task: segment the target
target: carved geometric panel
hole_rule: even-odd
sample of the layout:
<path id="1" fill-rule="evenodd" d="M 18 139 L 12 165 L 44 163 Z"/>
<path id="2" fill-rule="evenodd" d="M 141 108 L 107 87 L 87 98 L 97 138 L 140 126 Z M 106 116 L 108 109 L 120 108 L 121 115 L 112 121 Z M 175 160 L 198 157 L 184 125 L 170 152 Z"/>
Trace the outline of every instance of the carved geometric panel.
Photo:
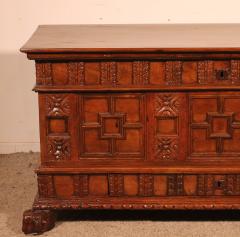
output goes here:
<path id="1" fill-rule="evenodd" d="M 236 157 L 240 156 L 240 148 L 237 146 L 240 132 L 239 108 L 240 104 L 240 96 L 238 96 L 236 92 L 235 96 L 233 93 L 229 95 L 226 93 L 223 95 L 219 93 L 214 95 L 204 94 L 194 95 L 190 96 L 190 116 L 191 124 L 190 139 L 191 157 L 210 157 L 214 158 L 227 156 Z"/>
<path id="2" fill-rule="evenodd" d="M 117 94 L 111 95 L 90 95 L 81 96 L 80 105 L 80 115 L 82 123 L 80 125 L 80 130 L 81 140 L 80 145 L 81 153 L 80 158 L 86 157 L 90 158 L 99 157 L 131 157 L 142 158 L 144 153 L 143 141 L 144 139 L 144 102 L 144 98 L 141 94 L 129 95 L 121 95 Z"/>
<path id="3" fill-rule="evenodd" d="M 180 145 L 183 141 L 184 135 L 186 131 L 186 125 L 187 125 L 185 117 L 186 117 L 186 113 L 185 109 L 186 105 L 186 101 L 185 94 L 175 93 L 157 93 L 151 95 L 148 107 L 149 111 L 148 113 L 150 117 L 149 124 L 152 124 L 148 132 L 150 137 L 149 144 L 149 148 L 152 152 L 151 159 L 158 160 L 168 160 L 185 159 L 185 149 L 179 149 Z"/>
<path id="4" fill-rule="evenodd" d="M 59 93 L 49 94 L 43 93 L 39 94 L 40 114 L 40 137 L 42 146 L 41 149 L 42 153 L 41 154 L 42 161 L 46 162 L 51 161 L 57 161 L 57 162 L 65 160 L 75 159 L 78 153 L 77 149 L 73 149 L 73 147 L 76 147 L 77 140 L 76 117 L 77 103 L 78 95 L 72 94 Z"/>

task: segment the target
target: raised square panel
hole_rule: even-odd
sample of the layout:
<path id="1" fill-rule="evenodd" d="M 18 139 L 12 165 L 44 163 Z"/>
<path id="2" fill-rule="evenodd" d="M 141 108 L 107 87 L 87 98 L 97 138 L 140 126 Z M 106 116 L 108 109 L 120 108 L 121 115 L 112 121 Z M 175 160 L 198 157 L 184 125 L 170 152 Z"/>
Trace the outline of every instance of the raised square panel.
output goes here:
<path id="1" fill-rule="evenodd" d="M 228 97 L 224 98 L 223 106 L 224 110 L 224 112 L 230 112 L 230 113 L 234 112 L 233 121 L 236 122 L 240 122 L 240 96 L 231 96 L 233 97 Z"/>
<path id="2" fill-rule="evenodd" d="M 107 138 L 124 138 L 124 131 L 123 127 L 125 120 L 125 115 L 120 113 L 116 114 L 103 113 L 99 113 L 100 127 L 101 134 L 100 138 L 102 139 Z"/>
<path id="3" fill-rule="evenodd" d="M 95 129 L 90 129 L 90 128 L 84 130 L 84 139 L 83 143 L 84 147 L 84 153 L 96 155 L 103 154 L 109 154 L 110 152 L 110 147 L 109 140 L 99 139 L 99 134 L 97 130 Z"/>
<path id="4" fill-rule="evenodd" d="M 236 152 L 240 153 L 240 143 L 239 145 L 240 137 L 240 129 L 233 129 L 232 134 L 232 139 L 225 139 L 223 142 L 223 150 L 224 152 L 228 152 L 233 153 L 231 152 Z"/>
<path id="5" fill-rule="evenodd" d="M 116 140 L 116 152 L 122 154 L 138 154 L 138 155 L 142 154 L 143 146 L 144 146 L 141 133 L 139 129 L 126 129 L 125 132 L 125 139 L 122 139 Z"/>
<path id="6" fill-rule="evenodd" d="M 87 122 L 91 123 L 92 122 L 98 122 L 99 116 L 100 111 L 101 113 L 108 112 L 108 98 L 106 97 L 89 97 L 85 96 L 83 100 L 83 109 L 84 121 Z"/>
<path id="7" fill-rule="evenodd" d="M 157 133 L 161 134 L 162 135 L 177 135 L 178 133 L 178 118 L 176 117 L 164 118 L 166 117 L 159 117 L 161 118 L 157 118 Z"/>
<path id="8" fill-rule="evenodd" d="M 53 133 L 66 133 L 68 128 L 67 127 L 67 119 L 65 118 L 49 118 L 48 121 L 49 122 L 48 129 L 48 134 Z"/>
<path id="9" fill-rule="evenodd" d="M 207 129 L 194 129 L 192 132 L 192 138 L 191 136 L 192 146 L 192 152 L 195 153 L 204 153 L 206 152 L 215 154 L 216 152 L 216 143 L 215 139 L 209 139 L 208 136 Z"/>
<path id="10" fill-rule="evenodd" d="M 120 97 L 116 97 L 115 100 L 115 111 L 119 113 L 124 113 L 127 115 L 126 118 L 126 122 L 132 123 L 141 121 L 140 120 L 141 112 L 140 100 L 141 98 L 137 96 L 125 96 Z"/>
<path id="11" fill-rule="evenodd" d="M 208 118 L 210 126 L 209 132 L 209 136 L 212 138 L 230 138 L 231 136 L 231 129 L 232 119 L 232 115 L 221 114 L 215 113 L 208 113 Z"/>
<path id="12" fill-rule="evenodd" d="M 207 113 L 212 112 L 217 112 L 217 98 L 215 97 L 204 97 L 204 95 L 201 99 L 201 97 L 197 98 L 196 97 L 191 99 L 191 108 L 192 118 L 192 122 L 196 122 L 198 123 L 202 122 L 206 122 L 207 118 Z"/>

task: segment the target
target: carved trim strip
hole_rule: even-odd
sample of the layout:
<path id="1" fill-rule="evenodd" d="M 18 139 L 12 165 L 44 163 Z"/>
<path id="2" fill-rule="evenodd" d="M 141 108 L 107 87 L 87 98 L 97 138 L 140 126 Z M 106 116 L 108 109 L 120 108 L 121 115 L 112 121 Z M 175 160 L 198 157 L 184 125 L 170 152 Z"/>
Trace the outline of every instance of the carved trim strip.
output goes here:
<path id="1" fill-rule="evenodd" d="M 70 200 L 42 200 L 36 199 L 33 205 L 33 209 L 47 209 L 45 208 L 52 209 L 159 209 L 157 210 L 164 209 L 198 209 L 198 210 L 202 209 L 206 210 L 213 209 L 240 209 L 240 203 L 237 202 L 236 199 L 228 202 L 225 201 L 219 202 L 204 199 L 207 203 L 199 202 L 199 199 L 191 198 L 184 202 L 183 200 L 179 201 L 173 200 L 175 201 L 167 201 L 163 199 L 160 199 L 153 202 L 152 200 L 147 201 L 146 205 L 146 199 L 136 202 L 136 200 L 128 200 L 128 202 L 120 201 L 115 203 L 111 201 L 102 200 L 96 199 L 98 200 L 84 200 L 80 199 Z"/>
<path id="2" fill-rule="evenodd" d="M 239 83 L 239 72 L 240 68 L 239 64 L 239 60 L 231 60 L 231 79 L 233 84 L 235 83 Z"/>
<path id="3" fill-rule="evenodd" d="M 171 175 L 168 175 L 168 195 L 171 196 L 183 195 L 184 194 L 183 189 L 183 175 L 179 174 L 175 175 L 175 174 Z"/>
<path id="4" fill-rule="evenodd" d="M 88 181 L 88 175 L 73 175 L 74 192 L 74 196 L 87 196 L 89 192 Z"/>
<path id="5" fill-rule="evenodd" d="M 148 84 L 149 84 L 150 70 L 150 63 L 147 61 L 134 61 L 132 67 L 133 65 L 133 84 L 141 85 Z"/>
<path id="6" fill-rule="evenodd" d="M 182 61 L 167 61 L 165 64 L 165 81 L 167 85 L 178 85 L 182 84 Z"/>
<path id="7" fill-rule="evenodd" d="M 144 175 L 139 175 L 139 195 L 142 196 L 153 196 L 154 190 L 154 179 L 153 175 L 149 175 L 143 174 Z"/>
<path id="8" fill-rule="evenodd" d="M 47 143 L 47 155 L 51 157 L 54 157 L 54 160 L 66 160 L 70 159 L 71 153 L 70 137 L 69 136 L 61 137 L 52 136 L 48 136 Z"/>
<path id="9" fill-rule="evenodd" d="M 38 181 L 38 192 L 40 197 L 45 198 L 55 197 L 55 192 L 53 182 L 53 176 L 49 175 L 38 175 L 37 179 Z"/>
<path id="10" fill-rule="evenodd" d="M 109 85 L 116 86 L 118 82 L 117 69 L 117 63 L 115 62 L 101 62 L 100 65 L 100 70 L 101 74 L 100 79 L 100 84 L 103 85 Z"/>
<path id="11" fill-rule="evenodd" d="M 61 95 L 47 95 L 46 98 L 46 105 L 47 115 L 50 116 L 66 116 L 70 114 L 70 101 L 68 97 L 69 96 Z"/>
<path id="12" fill-rule="evenodd" d="M 69 83 L 70 85 L 74 85 L 78 84 L 80 85 L 84 85 L 85 78 L 85 74 L 84 72 L 85 68 L 84 66 L 84 62 L 70 62 L 72 63 L 68 63 L 68 69 Z"/>
<path id="13" fill-rule="evenodd" d="M 207 82 L 207 74 L 206 70 L 207 66 L 207 62 L 205 61 L 199 61 L 197 64 L 197 69 L 198 83 L 201 84 L 206 84 Z"/>
<path id="14" fill-rule="evenodd" d="M 109 195 L 112 196 L 123 196 L 124 194 L 124 176 L 119 174 L 109 174 L 108 178 L 109 184 Z"/>
<path id="15" fill-rule="evenodd" d="M 52 85 L 52 70 L 51 63 L 36 63 L 36 77 L 37 85 Z"/>

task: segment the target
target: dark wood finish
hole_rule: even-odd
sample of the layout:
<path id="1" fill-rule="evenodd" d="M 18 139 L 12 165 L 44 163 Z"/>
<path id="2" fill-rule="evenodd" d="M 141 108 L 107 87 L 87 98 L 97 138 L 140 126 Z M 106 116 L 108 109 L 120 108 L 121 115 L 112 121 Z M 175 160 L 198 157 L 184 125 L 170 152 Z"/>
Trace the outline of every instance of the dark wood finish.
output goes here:
<path id="1" fill-rule="evenodd" d="M 240 150 L 239 146 L 240 132 L 240 37 L 239 33 L 240 25 L 227 25 L 125 25 L 87 26 L 41 26 L 21 51 L 27 53 L 28 58 L 36 60 L 36 85 L 34 89 L 39 95 L 40 132 L 41 150 L 41 165 L 36 171 L 38 178 L 38 194 L 34 202 L 32 211 L 25 213 L 23 230 L 25 233 L 46 231 L 54 223 L 49 218 L 46 222 L 48 227 L 34 222 L 38 217 L 44 219 L 45 212 L 64 209 L 240 209 Z"/>
<path id="2" fill-rule="evenodd" d="M 22 231 L 26 234 L 32 234 L 30 233 L 40 234 L 51 229 L 55 226 L 55 214 L 53 211 L 49 210 L 26 210 L 23 215 L 23 220 Z"/>

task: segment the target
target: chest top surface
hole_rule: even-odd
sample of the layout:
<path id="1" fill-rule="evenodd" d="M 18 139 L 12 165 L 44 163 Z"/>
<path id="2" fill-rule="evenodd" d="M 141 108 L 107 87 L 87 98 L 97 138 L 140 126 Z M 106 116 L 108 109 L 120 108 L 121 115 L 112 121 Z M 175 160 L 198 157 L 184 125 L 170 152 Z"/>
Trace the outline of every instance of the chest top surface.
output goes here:
<path id="1" fill-rule="evenodd" d="M 20 50 L 26 53 L 58 53 L 101 52 L 164 52 L 182 51 L 193 52 L 198 51 L 240 52 L 240 24 L 154 24 L 118 25 L 40 25 L 27 43 Z"/>

